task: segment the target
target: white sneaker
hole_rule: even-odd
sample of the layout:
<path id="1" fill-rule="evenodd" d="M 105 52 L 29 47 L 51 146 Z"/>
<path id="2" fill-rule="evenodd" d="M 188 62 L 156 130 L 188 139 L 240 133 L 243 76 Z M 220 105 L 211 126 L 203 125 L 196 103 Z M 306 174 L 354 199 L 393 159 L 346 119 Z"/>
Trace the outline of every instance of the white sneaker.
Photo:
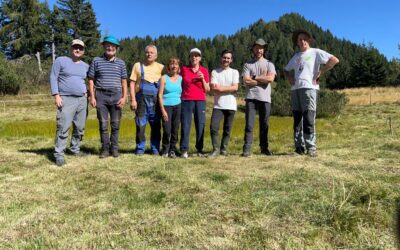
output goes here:
<path id="1" fill-rule="evenodd" d="M 181 156 L 181 157 L 186 159 L 187 157 L 188 159 L 188 152 L 183 152 Z"/>

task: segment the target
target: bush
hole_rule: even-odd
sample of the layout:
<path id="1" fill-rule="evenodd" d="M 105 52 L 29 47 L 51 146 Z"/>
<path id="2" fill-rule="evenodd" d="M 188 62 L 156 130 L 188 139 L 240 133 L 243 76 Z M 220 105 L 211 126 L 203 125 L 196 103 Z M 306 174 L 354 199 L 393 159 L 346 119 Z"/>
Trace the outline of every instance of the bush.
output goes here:
<path id="1" fill-rule="evenodd" d="M 3 58 L 0 58 L 0 94 L 4 95 L 7 94 L 14 95 L 18 94 L 19 91 L 21 86 L 21 79 L 18 74 L 16 68 L 10 63 Z"/>
<path id="2" fill-rule="evenodd" d="M 340 93 L 336 91 L 327 89 L 321 89 L 319 92 L 317 110 L 317 118 L 324 117 L 335 116 L 339 114 L 342 110 L 348 101 L 344 93 Z M 279 82 L 274 88 L 272 94 L 272 107 L 271 109 L 272 115 L 281 116 L 292 116 L 291 99 L 291 94 L 290 85 L 286 82 Z"/>

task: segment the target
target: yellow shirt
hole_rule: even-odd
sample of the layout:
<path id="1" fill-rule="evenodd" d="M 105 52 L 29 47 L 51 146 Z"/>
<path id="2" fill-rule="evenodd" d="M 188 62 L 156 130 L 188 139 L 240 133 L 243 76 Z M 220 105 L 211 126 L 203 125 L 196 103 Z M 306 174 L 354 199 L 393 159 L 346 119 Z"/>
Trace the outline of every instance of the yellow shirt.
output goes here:
<path id="1" fill-rule="evenodd" d="M 144 69 L 145 80 L 152 83 L 159 81 L 162 75 L 163 71 L 164 65 L 161 64 L 157 62 L 153 62 L 152 64 L 146 66 L 143 63 Z M 141 74 L 140 63 L 138 62 L 134 64 L 130 78 L 130 80 L 134 81 L 136 82 L 135 87 L 137 93 L 139 90 L 139 85 L 141 77 Z"/>

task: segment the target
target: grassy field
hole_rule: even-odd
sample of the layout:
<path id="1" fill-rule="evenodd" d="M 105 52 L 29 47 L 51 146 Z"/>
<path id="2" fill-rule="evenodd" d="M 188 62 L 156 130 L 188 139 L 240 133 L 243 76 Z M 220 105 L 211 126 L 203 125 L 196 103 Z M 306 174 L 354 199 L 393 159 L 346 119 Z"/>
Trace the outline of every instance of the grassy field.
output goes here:
<path id="1" fill-rule="evenodd" d="M 173 160 L 147 155 L 140 157 L 134 155 L 134 132 L 133 115 L 128 109 L 124 110 L 121 132 L 121 158 L 99 159 L 97 155 L 100 144 L 95 111 L 90 109 L 83 149 L 91 155 L 80 158 L 66 156 L 67 165 L 58 169 L 51 160 L 55 129 L 55 109 L 49 96 L 1 97 L 0 102 L 0 162 L 0 249 L 14 248 L 37 249 L 285 249 L 396 249 L 395 222 L 400 195 L 400 107 L 399 100 L 375 102 L 370 105 L 362 105 L 352 102 L 352 96 L 362 95 L 363 90 L 349 94 L 350 103 L 339 117 L 317 120 L 319 155 L 316 159 L 292 154 L 292 121 L 290 117 L 271 117 L 270 144 L 276 155 L 269 157 L 258 154 L 258 138 L 255 134 L 252 157 L 242 159 L 239 155 L 243 140 L 244 113 L 237 113 L 230 148 L 231 156 L 212 159 L 194 157 Z M 208 125 L 204 150 L 211 150 Z M 389 88 L 387 95 L 394 94 Z M 194 150 L 193 140 L 190 147 Z"/>

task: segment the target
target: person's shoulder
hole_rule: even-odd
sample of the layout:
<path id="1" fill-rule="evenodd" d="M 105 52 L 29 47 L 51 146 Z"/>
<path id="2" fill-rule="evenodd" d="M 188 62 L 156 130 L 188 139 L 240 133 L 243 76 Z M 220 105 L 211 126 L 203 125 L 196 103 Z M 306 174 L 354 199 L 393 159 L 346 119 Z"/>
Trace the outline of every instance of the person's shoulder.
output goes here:
<path id="1" fill-rule="evenodd" d="M 208 73 L 208 69 L 205 67 L 201 65 L 200 64 L 199 69 L 200 69 L 204 71 L 207 71 Z"/>
<path id="2" fill-rule="evenodd" d="M 125 64 L 125 61 L 123 59 L 116 57 L 115 62 L 122 64 Z"/>
<path id="3" fill-rule="evenodd" d="M 82 65 L 87 68 L 89 68 L 89 64 L 85 63 L 87 62 L 81 61 Z"/>
<path id="4" fill-rule="evenodd" d="M 212 74 L 218 74 L 222 72 L 224 70 L 220 67 L 217 68 L 213 70 L 212 69 Z"/>

